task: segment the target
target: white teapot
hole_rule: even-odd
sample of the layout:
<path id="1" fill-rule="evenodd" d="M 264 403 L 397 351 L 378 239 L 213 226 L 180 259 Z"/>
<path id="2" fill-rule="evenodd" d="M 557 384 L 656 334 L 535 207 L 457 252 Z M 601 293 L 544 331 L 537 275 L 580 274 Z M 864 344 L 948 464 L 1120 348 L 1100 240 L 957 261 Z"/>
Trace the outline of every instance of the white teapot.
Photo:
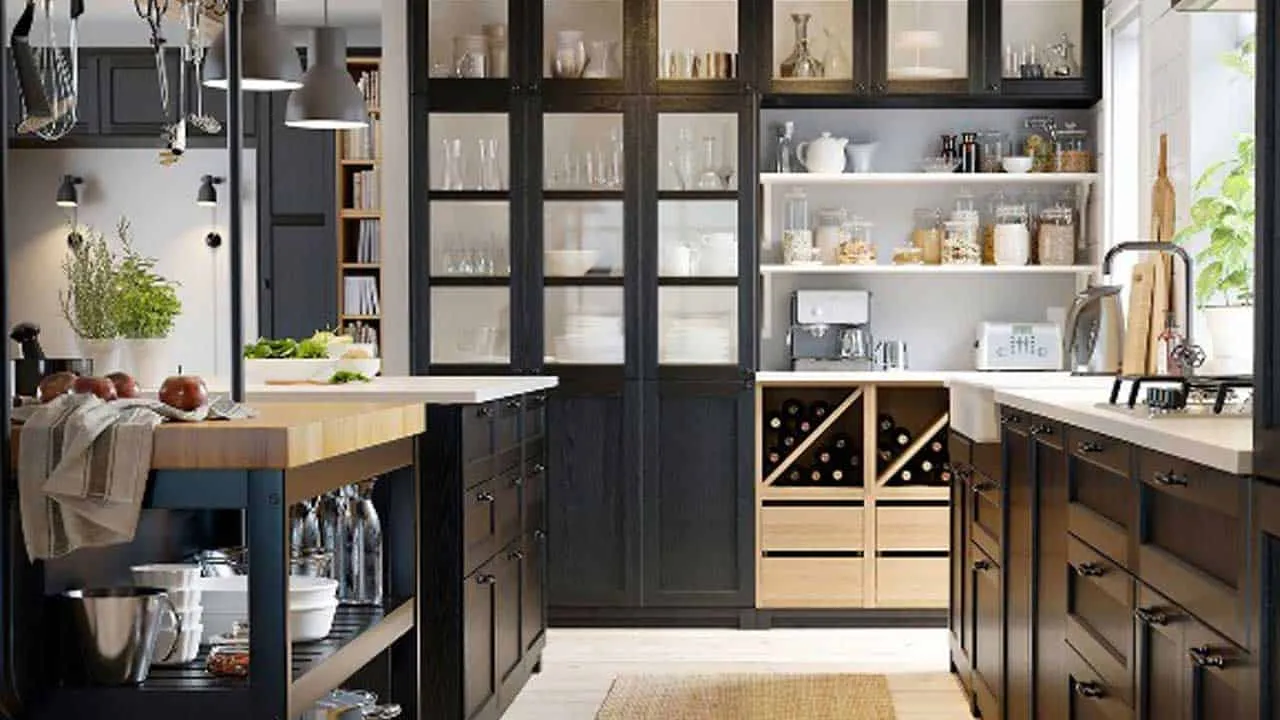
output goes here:
<path id="1" fill-rule="evenodd" d="M 849 141 L 845 138 L 833 138 L 829 132 L 823 132 L 819 138 L 810 142 L 800 142 L 796 149 L 797 156 L 802 165 L 811 173 L 826 174 L 840 174 L 844 171 L 846 160 L 845 149 Z"/>

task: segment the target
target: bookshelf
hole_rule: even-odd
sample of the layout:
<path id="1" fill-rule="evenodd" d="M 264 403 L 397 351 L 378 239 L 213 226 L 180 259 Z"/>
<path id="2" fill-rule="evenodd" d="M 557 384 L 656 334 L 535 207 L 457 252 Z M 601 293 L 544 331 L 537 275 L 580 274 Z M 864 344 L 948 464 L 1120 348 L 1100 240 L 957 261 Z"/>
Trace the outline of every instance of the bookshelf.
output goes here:
<path id="1" fill-rule="evenodd" d="M 336 185 L 338 272 L 338 327 L 362 342 L 378 343 L 381 335 L 382 267 L 381 119 L 380 100 L 380 60 L 376 57 L 350 57 L 347 63 L 348 69 L 363 93 L 370 120 L 368 128 L 335 132 L 336 152 Z"/>

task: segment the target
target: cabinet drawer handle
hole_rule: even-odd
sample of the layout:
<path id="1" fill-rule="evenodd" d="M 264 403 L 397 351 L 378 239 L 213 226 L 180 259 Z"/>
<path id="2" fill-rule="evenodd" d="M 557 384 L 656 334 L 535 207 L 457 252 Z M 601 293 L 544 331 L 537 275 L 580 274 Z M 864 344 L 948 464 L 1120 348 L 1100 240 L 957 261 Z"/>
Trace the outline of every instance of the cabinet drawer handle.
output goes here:
<path id="1" fill-rule="evenodd" d="M 1163 626 L 1168 624 L 1169 620 L 1168 616 L 1162 611 L 1156 608 L 1138 608 L 1134 613 L 1135 618 L 1139 621 L 1145 624 L 1157 626 Z"/>
<path id="2" fill-rule="evenodd" d="M 521 407 L 521 402 L 519 398 L 514 398 L 506 401 L 506 407 L 510 409 L 517 409 Z"/>
<path id="3" fill-rule="evenodd" d="M 1104 697 L 1105 693 L 1101 685 L 1094 682 L 1084 682 L 1076 681 L 1074 685 L 1075 692 L 1082 697 L 1095 699 Z"/>
<path id="4" fill-rule="evenodd" d="M 546 469 L 544 465 L 540 463 L 535 463 L 530 470 L 533 475 L 538 475 L 543 473 Z"/>
<path id="5" fill-rule="evenodd" d="M 1054 433 L 1054 428 L 1049 425 L 1035 425 L 1029 430 L 1030 434 L 1037 436 L 1052 436 Z"/>
<path id="6" fill-rule="evenodd" d="M 1015 414 L 1009 414 L 1011 415 L 1002 416 L 1001 420 L 1002 424 L 1015 425 L 1021 424 L 1022 418 Z"/>
<path id="7" fill-rule="evenodd" d="M 992 569 L 992 563 L 986 560 L 981 559 L 974 562 L 973 565 L 974 570 L 979 571 L 986 571 Z"/>
<path id="8" fill-rule="evenodd" d="M 1222 668 L 1226 666 L 1226 659 L 1223 655 L 1213 652 L 1209 646 L 1199 646 L 1191 648 L 1188 652 L 1189 657 L 1197 667 L 1208 668 Z"/>
<path id="9" fill-rule="evenodd" d="M 1094 454 L 1103 452 L 1104 448 L 1100 443 L 1089 441 L 1082 441 L 1078 443 L 1077 448 L 1078 452 L 1085 454 Z"/>
<path id="10" fill-rule="evenodd" d="M 486 574 L 478 575 L 476 579 L 477 584 L 482 585 L 491 585 L 496 583 L 496 578 L 494 575 Z"/>
<path id="11" fill-rule="evenodd" d="M 1165 487 L 1184 487 L 1188 485 L 1188 480 L 1186 477 L 1173 472 L 1166 473 L 1158 472 L 1154 472 L 1153 477 L 1154 481 L 1158 484 Z"/>
<path id="12" fill-rule="evenodd" d="M 520 550 L 517 550 L 512 552 L 508 555 L 508 559 L 515 560 L 523 560 L 526 556 L 524 552 Z"/>
<path id="13" fill-rule="evenodd" d="M 1085 562 L 1074 567 L 1075 571 L 1079 576 L 1086 577 L 1101 577 L 1106 573 L 1106 569 L 1097 563 L 1091 562 Z"/>
<path id="14" fill-rule="evenodd" d="M 493 411 L 492 407 L 488 406 L 482 406 L 478 411 L 478 415 L 481 417 L 489 418 L 493 416 Z"/>
<path id="15" fill-rule="evenodd" d="M 543 530 L 537 529 L 533 531 L 533 538 L 540 540 L 547 538 L 547 533 Z"/>
<path id="16" fill-rule="evenodd" d="M 515 488 L 519 488 L 523 487 L 525 483 L 525 479 L 521 476 L 517 476 L 511 480 L 511 486 Z"/>
<path id="17" fill-rule="evenodd" d="M 495 502 L 495 496 L 490 492 L 481 492 L 476 495 L 476 501 L 479 503 L 491 503 Z"/>

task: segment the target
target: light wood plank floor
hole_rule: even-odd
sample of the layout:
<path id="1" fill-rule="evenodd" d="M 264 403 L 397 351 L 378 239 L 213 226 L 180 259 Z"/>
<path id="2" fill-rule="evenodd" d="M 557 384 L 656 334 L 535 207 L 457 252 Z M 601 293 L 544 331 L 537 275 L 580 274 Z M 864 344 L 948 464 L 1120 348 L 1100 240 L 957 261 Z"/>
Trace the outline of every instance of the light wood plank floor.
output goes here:
<path id="1" fill-rule="evenodd" d="M 550 629 L 541 674 L 534 676 L 505 716 L 503 720 L 592 720 L 617 674 L 808 673 L 878 673 L 888 675 L 899 720 L 969 720 L 968 707 L 957 681 L 948 673 L 949 645 L 945 629 L 776 629 L 764 631 L 745 631 L 722 629 Z"/>

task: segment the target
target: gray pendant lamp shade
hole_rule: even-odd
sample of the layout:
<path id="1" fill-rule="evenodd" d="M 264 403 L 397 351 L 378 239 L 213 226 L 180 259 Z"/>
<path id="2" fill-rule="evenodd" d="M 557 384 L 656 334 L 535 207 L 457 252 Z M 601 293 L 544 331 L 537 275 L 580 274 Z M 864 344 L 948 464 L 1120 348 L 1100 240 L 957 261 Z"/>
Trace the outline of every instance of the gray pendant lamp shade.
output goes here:
<path id="1" fill-rule="evenodd" d="M 274 0 L 244 0 L 242 19 L 242 88 L 246 91 L 261 92 L 291 90 L 301 87 L 302 65 L 297 51 L 277 23 Z M 204 85 L 225 90 L 228 86 L 226 66 L 226 43 L 225 28 L 217 36 L 211 45 L 206 59 Z"/>
<path id="2" fill-rule="evenodd" d="M 196 204 L 203 207 L 216 207 L 218 202 L 217 197 L 217 191 L 215 186 L 224 182 L 224 178 L 211 175 L 204 175 L 201 180 L 201 184 L 198 190 Z"/>
<path id="3" fill-rule="evenodd" d="M 368 125 L 367 109 L 363 95 L 346 67 L 346 41 L 345 30 L 340 28 L 323 27 L 315 29 L 313 61 L 304 76 L 302 87 L 292 92 L 288 99 L 285 124 L 294 128 L 325 130 L 359 129 Z"/>
<path id="4" fill-rule="evenodd" d="M 84 182 L 83 178 L 67 174 L 63 176 L 58 188 L 56 196 L 56 205 L 60 207 L 73 208 L 78 207 L 78 191 L 76 186 Z"/>

